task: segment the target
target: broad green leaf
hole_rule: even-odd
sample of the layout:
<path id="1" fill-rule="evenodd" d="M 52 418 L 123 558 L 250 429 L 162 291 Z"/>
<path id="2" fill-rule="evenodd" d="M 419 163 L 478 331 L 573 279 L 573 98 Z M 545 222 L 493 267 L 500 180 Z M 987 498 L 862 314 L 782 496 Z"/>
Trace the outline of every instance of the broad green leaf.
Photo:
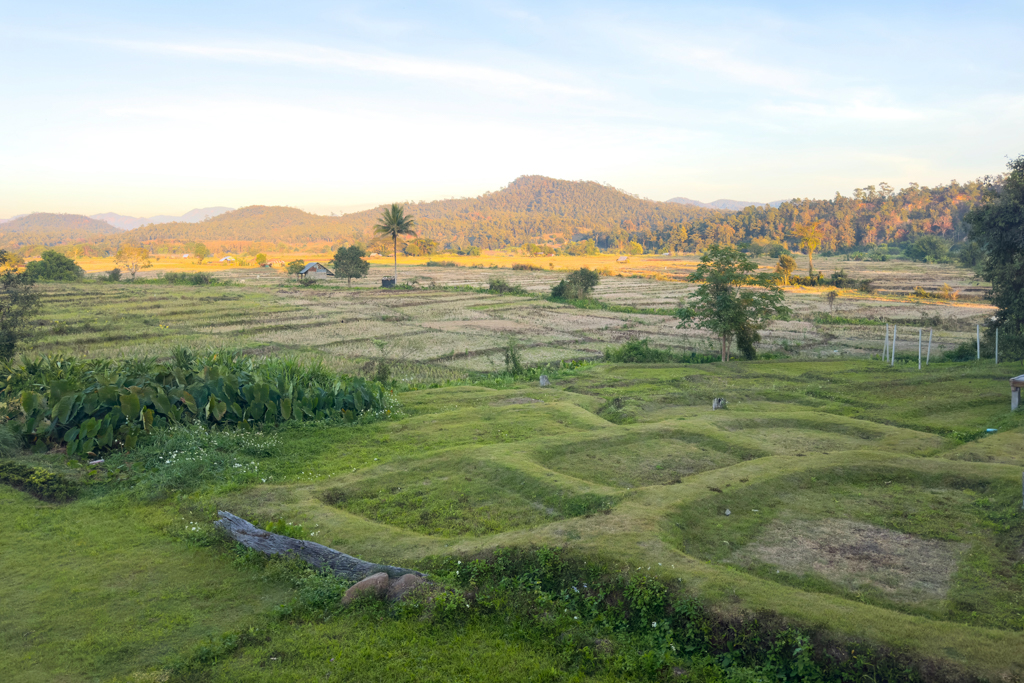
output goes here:
<path id="1" fill-rule="evenodd" d="M 133 421 L 139 419 L 141 407 L 138 396 L 132 393 L 127 393 L 119 396 L 121 410 L 128 419 Z"/>

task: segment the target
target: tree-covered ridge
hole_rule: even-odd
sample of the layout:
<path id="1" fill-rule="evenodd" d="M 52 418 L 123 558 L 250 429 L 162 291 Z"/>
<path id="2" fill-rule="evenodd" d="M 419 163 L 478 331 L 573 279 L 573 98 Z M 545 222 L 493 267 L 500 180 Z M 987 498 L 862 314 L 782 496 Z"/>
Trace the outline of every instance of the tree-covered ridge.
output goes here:
<path id="1" fill-rule="evenodd" d="M 793 242 L 794 226 L 818 223 L 821 233 L 821 251 L 901 241 L 929 233 L 959 242 L 966 237 L 963 216 L 982 201 L 984 190 L 1002 183 L 1000 176 L 927 188 L 914 183 L 898 192 L 883 182 L 826 200 L 795 199 L 773 206 L 749 206 L 737 212 L 639 198 L 626 192 L 592 181 L 567 181 L 538 176 L 522 176 L 500 190 L 476 197 L 407 204 L 407 209 L 417 222 L 417 237 L 447 249 L 496 249 L 536 244 L 559 246 L 572 241 L 591 240 L 591 248 L 626 252 L 701 251 L 711 244 L 733 245 L 745 241 Z M 126 233 L 83 216 L 74 218 L 103 226 L 92 234 L 73 230 L 11 233 L 12 222 L 0 226 L 0 245 L 16 250 L 27 246 L 106 242 L 97 246 L 112 253 L 124 238 L 148 243 L 151 248 L 195 242 L 255 242 L 280 245 L 357 243 L 390 255 L 390 241 L 375 243 L 373 229 L 384 207 L 341 216 L 320 216 L 289 207 L 250 206 L 194 223 L 179 222 L 145 226 Z"/>
<path id="2" fill-rule="evenodd" d="M 103 221 L 95 220 L 83 215 L 48 213 L 32 213 L 0 224 L 0 248 L 15 249 L 28 245 L 38 245 L 49 246 L 96 240 L 106 236 L 122 234 L 122 231 Z"/>
<path id="3" fill-rule="evenodd" d="M 198 223 L 178 222 L 148 225 L 130 231 L 131 238 L 140 241 L 175 241 L 179 242 L 209 240 L 311 242 L 328 242 L 350 237 L 346 227 L 339 217 L 311 214 L 296 208 L 288 207 L 255 205 L 216 215 Z"/>

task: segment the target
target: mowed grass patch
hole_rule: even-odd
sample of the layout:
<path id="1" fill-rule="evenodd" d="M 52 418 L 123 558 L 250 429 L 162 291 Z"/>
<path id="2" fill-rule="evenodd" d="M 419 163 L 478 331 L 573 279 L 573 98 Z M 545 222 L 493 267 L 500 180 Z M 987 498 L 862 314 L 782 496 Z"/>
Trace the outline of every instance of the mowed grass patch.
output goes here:
<path id="1" fill-rule="evenodd" d="M 744 456 L 731 450 L 721 450 L 680 438 L 674 431 L 667 431 L 660 426 L 635 425 L 620 428 L 614 433 L 595 438 L 561 440 L 557 443 L 537 448 L 530 454 L 534 460 L 545 467 L 580 479 L 608 486 L 627 488 L 678 483 L 685 477 L 704 471 L 726 467 L 742 461 Z"/>
<path id="2" fill-rule="evenodd" d="M 353 481 L 344 482 L 323 491 L 324 501 L 371 520 L 425 534 L 448 537 L 489 535 L 538 525 L 561 519 L 610 511 L 616 498 L 598 492 L 581 491 L 556 481 L 546 481 L 537 473 L 524 471 L 502 463 L 465 457 L 452 457 L 428 462 L 401 469 L 393 469 Z"/>
<path id="3" fill-rule="evenodd" d="M 1019 554 L 1024 535 L 1024 512 L 1020 508 L 1020 481 L 1006 476 L 947 474 L 873 465 L 816 469 L 727 488 L 680 506 L 666 517 L 669 541 L 681 550 L 704 560 L 741 567 L 757 576 L 814 592 L 828 593 L 904 612 L 998 628 L 1024 630 L 1024 559 Z"/>
<path id="4" fill-rule="evenodd" d="M 0 670 L 4 681 L 44 682 L 102 680 L 155 666 L 174 653 L 275 605 L 285 595 L 286 586 L 265 584 L 255 591 L 248 575 L 235 569 L 229 558 L 186 541 L 203 538 L 210 528 L 195 533 L 191 515 L 176 514 L 165 508 L 122 508 L 99 501 L 82 501 L 61 506 L 44 504 L 29 496 L 0 485 L 0 509 L 5 523 L 0 528 L 0 573 L 3 578 L 3 607 L 0 611 Z"/>
<path id="5" fill-rule="evenodd" d="M 954 460 L 976 462 L 1010 464 L 1024 467 L 1024 428 L 1018 428 L 1003 429 L 994 434 L 979 435 L 978 439 L 964 444 L 947 452 L 942 456 Z M 1021 414 L 1017 419 L 1024 418 Z"/>

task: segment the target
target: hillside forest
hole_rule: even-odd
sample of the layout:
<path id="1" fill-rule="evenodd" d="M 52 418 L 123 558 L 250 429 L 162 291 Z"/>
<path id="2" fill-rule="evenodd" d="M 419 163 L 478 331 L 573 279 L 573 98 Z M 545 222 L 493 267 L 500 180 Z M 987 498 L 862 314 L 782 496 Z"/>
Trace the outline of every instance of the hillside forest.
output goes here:
<path id="1" fill-rule="evenodd" d="M 965 240 L 964 215 L 1004 182 L 1002 176 L 988 176 L 974 181 L 927 187 L 913 183 L 899 191 L 884 183 L 855 189 L 851 197 L 838 193 L 828 200 L 793 199 L 774 206 L 749 206 L 737 212 L 647 199 L 596 182 L 559 180 L 538 176 L 522 176 L 500 190 L 476 197 L 407 203 L 407 209 L 417 220 L 417 238 L 402 246 L 410 254 L 487 249 L 523 248 L 533 253 L 645 253 L 675 251 L 698 252 L 710 245 L 792 243 L 794 225 L 819 223 L 822 253 L 843 252 L 908 241 L 931 234 L 954 244 Z M 391 242 L 375 238 L 372 230 L 380 212 L 378 208 L 341 216 L 320 216 L 289 207 L 248 206 L 195 223 L 178 222 L 149 225 L 124 232 L 88 218 L 58 214 L 33 214 L 0 224 L 0 247 L 31 257 L 47 247 L 64 246 L 86 256 L 112 255 L 125 240 L 143 242 L 155 253 L 175 253 L 191 243 L 205 242 L 226 253 L 257 250 L 284 251 L 318 245 L 356 244 L 389 256 Z"/>

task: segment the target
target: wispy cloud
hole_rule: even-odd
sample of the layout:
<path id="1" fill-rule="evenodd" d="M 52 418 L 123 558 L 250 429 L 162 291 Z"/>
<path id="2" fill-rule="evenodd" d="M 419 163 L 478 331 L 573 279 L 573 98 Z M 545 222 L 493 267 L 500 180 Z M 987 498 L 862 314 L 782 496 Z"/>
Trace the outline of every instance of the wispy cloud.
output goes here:
<path id="1" fill-rule="evenodd" d="M 866 121 L 882 121 L 887 122 L 920 120 L 925 118 L 929 115 L 923 111 L 891 106 L 880 106 L 858 101 L 845 104 L 825 104 L 802 102 L 781 105 L 767 104 L 762 107 L 763 111 L 807 117 L 833 119 L 848 119 Z"/>
<path id="2" fill-rule="evenodd" d="M 137 51 L 243 63 L 282 64 L 314 68 L 328 68 L 390 74 L 399 76 L 469 84 L 492 87 L 509 94 L 523 91 L 542 92 L 579 96 L 592 96 L 601 95 L 597 90 L 538 78 L 511 71 L 464 63 L 426 59 L 422 57 L 396 54 L 374 54 L 308 45 L 286 43 L 266 46 L 111 40 L 103 43 L 119 48 Z"/>

